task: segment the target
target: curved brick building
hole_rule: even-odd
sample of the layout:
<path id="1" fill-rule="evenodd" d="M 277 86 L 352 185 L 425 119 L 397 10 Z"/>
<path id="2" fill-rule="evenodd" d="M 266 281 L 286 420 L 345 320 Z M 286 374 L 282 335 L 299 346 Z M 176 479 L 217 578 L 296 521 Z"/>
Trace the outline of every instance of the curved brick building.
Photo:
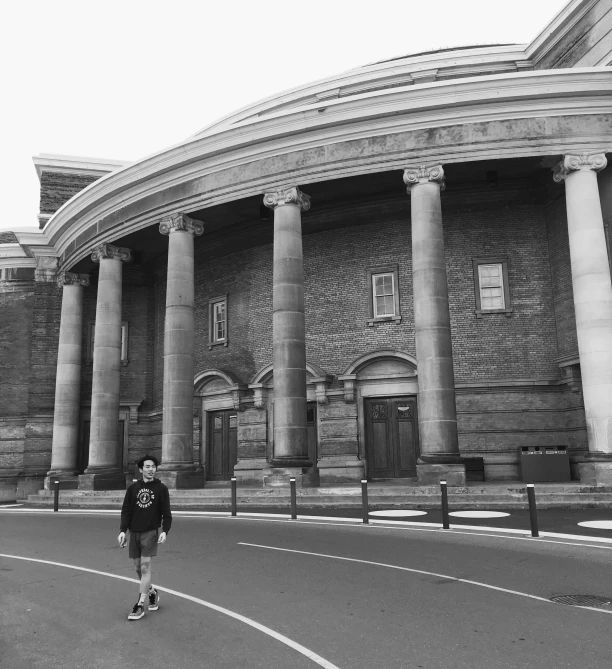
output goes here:
<path id="1" fill-rule="evenodd" d="M 612 6 L 609 0 L 573 0 L 531 44 L 469 47 L 412 55 L 363 67 L 281 94 L 243 109 L 169 149 L 130 165 L 46 155 L 35 160 L 41 183 L 41 230 L 0 232 L 0 367 L 0 482 L 5 500 L 33 492 L 51 475 L 82 489 L 116 489 L 132 478 L 134 461 L 147 451 L 161 457 L 160 477 L 175 488 L 197 487 L 235 475 L 241 482 L 282 486 L 292 474 L 304 485 L 371 479 L 415 478 L 425 484 L 446 476 L 451 484 L 465 482 L 467 462 L 482 458 L 486 480 L 517 479 L 520 446 L 564 446 L 570 450 L 573 477 L 595 484 L 612 483 L 612 295 L 608 227 L 612 220 L 612 174 L 605 158 L 612 145 Z"/>

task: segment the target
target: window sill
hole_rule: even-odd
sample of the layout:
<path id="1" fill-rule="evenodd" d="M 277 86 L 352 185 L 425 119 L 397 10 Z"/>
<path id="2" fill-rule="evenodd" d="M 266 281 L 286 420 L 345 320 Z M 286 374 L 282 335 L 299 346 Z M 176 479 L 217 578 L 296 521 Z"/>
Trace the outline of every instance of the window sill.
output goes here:
<path id="1" fill-rule="evenodd" d="M 401 323 L 401 317 L 390 316 L 386 317 L 371 318 L 366 320 L 366 324 L 369 326 L 373 326 L 376 322 L 377 323 L 393 322 L 397 324 Z"/>
<path id="2" fill-rule="evenodd" d="M 214 342 L 209 343 L 208 348 L 210 350 L 214 347 L 222 346 L 227 347 L 229 343 L 227 339 L 226 340 Z"/>
<path id="3" fill-rule="evenodd" d="M 509 318 L 513 312 L 513 309 L 502 309 L 480 310 L 476 309 L 475 312 L 477 318 L 481 318 L 485 315 L 494 314 L 505 314 Z"/>

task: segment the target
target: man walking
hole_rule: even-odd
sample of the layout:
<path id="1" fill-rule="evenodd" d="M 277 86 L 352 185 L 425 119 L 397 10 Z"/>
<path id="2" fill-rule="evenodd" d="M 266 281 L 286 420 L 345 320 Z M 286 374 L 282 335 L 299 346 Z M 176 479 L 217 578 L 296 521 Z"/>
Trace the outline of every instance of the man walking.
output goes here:
<path id="1" fill-rule="evenodd" d="M 137 462 L 143 480 L 135 482 L 127 489 L 121 511 L 120 532 L 118 540 L 121 549 L 127 544 L 126 531 L 129 530 L 129 557 L 133 559 L 135 569 L 140 579 L 139 598 L 128 616 L 128 620 L 138 620 L 145 615 L 145 604 L 148 597 L 148 611 L 158 610 L 160 596 L 151 583 L 152 557 L 157 556 L 157 544 L 163 544 L 166 540 L 172 521 L 168 488 L 154 476 L 159 462 L 154 456 L 146 455 Z M 161 524 L 162 532 L 158 533 Z"/>

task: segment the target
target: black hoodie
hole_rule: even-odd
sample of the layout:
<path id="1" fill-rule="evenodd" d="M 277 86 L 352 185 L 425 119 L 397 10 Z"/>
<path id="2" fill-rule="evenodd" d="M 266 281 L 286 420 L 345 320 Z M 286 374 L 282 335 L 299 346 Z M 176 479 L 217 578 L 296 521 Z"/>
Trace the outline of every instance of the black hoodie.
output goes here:
<path id="1" fill-rule="evenodd" d="M 120 532 L 124 532 L 128 529 L 133 532 L 145 532 L 159 528 L 163 521 L 162 531 L 168 533 L 170 529 L 172 521 L 168 488 L 159 479 L 154 479 L 149 483 L 140 480 L 130 485 L 126 492 L 121 512 Z"/>

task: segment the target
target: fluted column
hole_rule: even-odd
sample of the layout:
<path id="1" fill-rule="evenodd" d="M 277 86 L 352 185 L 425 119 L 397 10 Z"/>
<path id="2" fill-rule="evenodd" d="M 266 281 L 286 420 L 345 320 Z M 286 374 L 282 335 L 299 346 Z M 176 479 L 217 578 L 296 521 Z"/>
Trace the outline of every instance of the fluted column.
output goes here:
<path id="1" fill-rule="evenodd" d="M 89 275 L 61 272 L 57 279 L 57 285 L 63 287 L 56 378 L 51 468 L 46 477 L 69 479 L 77 475 L 77 465 L 82 355 L 83 305 L 83 287 L 90 285 Z"/>
<path id="2" fill-rule="evenodd" d="M 98 284 L 94 342 L 92 392 L 89 455 L 89 463 L 84 475 L 79 478 L 79 487 L 85 489 L 114 489 L 124 487 L 125 481 L 119 459 L 119 423 L 122 299 L 122 277 L 123 263 L 131 260 L 131 250 L 104 243 L 97 247 L 92 254 L 92 260 L 100 265 Z"/>
<path id="3" fill-rule="evenodd" d="M 295 187 L 265 193 L 264 205 L 274 210 L 273 295 L 273 369 L 274 391 L 274 443 L 273 466 L 289 468 L 309 466 L 306 419 L 306 370 L 304 288 L 301 212 L 310 209 L 310 198 Z"/>
<path id="4" fill-rule="evenodd" d="M 597 172 L 605 168 L 607 163 L 605 153 L 567 154 L 554 171 L 554 181 L 565 182 L 569 244 L 577 335 L 590 462 L 580 466 L 581 480 L 597 483 L 612 483 L 612 287 L 597 178 Z"/>
<path id="5" fill-rule="evenodd" d="M 203 478 L 195 475 L 195 467 L 193 459 L 193 402 L 194 380 L 194 236 L 203 234 L 204 224 L 183 214 L 176 214 L 160 222 L 160 233 L 169 237 L 164 342 L 163 423 L 162 446 L 162 462 L 159 469 L 161 479 L 170 487 L 193 487 L 203 484 Z"/>
<path id="6" fill-rule="evenodd" d="M 418 402 L 420 456 L 417 467 L 419 481 L 423 483 L 436 482 L 443 477 L 451 484 L 465 484 L 465 468 L 459 456 L 448 292 L 446 272 L 440 193 L 444 186 L 444 173 L 441 165 L 430 167 L 420 166 L 404 170 L 404 181 L 408 186 L 407 191 L 411 196 L 412 249 L 414 316 L 419 397 Z"/>

